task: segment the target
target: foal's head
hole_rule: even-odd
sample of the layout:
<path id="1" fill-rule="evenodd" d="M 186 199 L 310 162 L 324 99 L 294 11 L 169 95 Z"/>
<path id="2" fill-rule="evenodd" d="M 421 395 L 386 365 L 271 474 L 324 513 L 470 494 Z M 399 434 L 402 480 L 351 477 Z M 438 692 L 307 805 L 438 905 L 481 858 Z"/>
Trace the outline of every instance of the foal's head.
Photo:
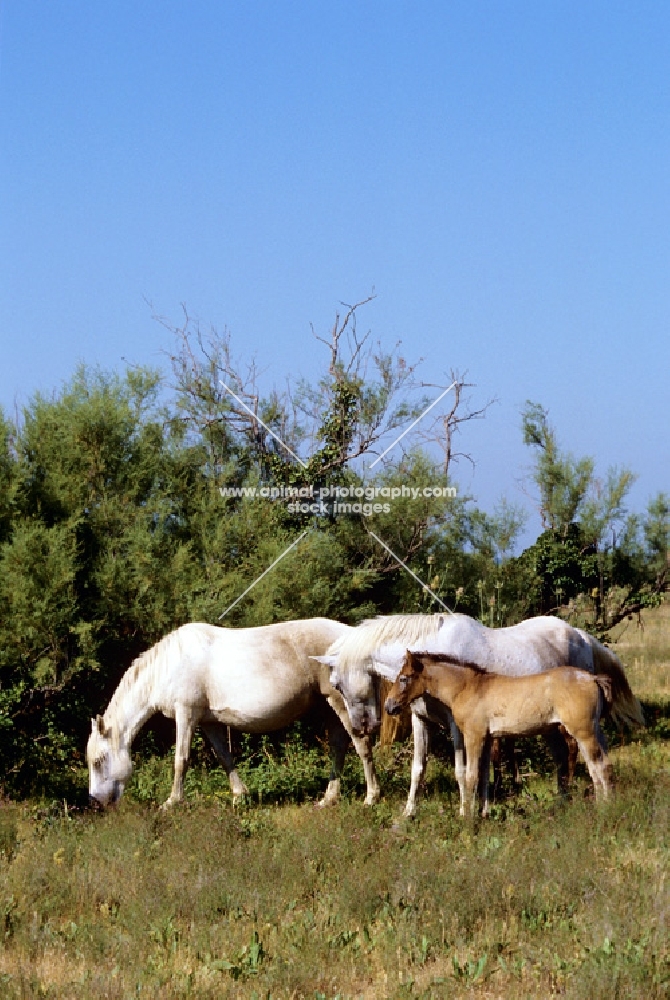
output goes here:
<path id="1" fill-rule="evenodd" d="M 398 714 L 412 702 L 425 693 L 425 682 L 423 674 L 423 661 L 419 655 L 407 650 L 402 667 L 390 691 L 385 703 L 385 711 L 392 716 Z"/>

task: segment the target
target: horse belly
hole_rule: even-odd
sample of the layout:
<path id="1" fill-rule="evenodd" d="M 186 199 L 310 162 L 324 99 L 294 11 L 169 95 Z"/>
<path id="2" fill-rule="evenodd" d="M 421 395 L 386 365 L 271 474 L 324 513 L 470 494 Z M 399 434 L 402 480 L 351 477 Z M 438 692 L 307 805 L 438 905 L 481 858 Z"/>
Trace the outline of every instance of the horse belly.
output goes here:
<path id="1" fill-rule="evenodd" d="M 545 731 L 560 721 L 552 706 L 549 710 L 543 706 L 528 706 L 524 712 L 520 713 L 507 711 L 503 709 L 493 712 L 489 717 L 488 730 L 492 736 L 525 736 L 536 735 Z"/>
<path id="2" fill-rule="evenodd" d="M 247 683 L 243 690 L 231 691 L 213 691 L 208 710 L 207 717 L 245 732 L 262 733 L 290 725 L 310 708 L 314 697 L 310 690 L 279 690 L 275 688 L 270 690 L 265 685 L 256 687 L 252 684 Z"/>
<path id="3" fill-rule="evenodd" d="M 502 722 L 501 724 L 496 724 L 495 721 L 489 726 L 489 733 L 493 737 L 535 736 L 544 733 L 553 726 L 561 721 L 556 718 L 552 718 L 547 720 L 530 722 L 530 720 Z"/>

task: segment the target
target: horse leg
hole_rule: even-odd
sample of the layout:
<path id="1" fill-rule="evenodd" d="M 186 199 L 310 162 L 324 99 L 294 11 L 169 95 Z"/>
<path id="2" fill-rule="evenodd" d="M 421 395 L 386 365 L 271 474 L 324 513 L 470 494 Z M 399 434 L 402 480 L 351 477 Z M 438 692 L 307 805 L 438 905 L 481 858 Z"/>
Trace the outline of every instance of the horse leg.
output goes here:
<path id="1" fill-rule="evenodd" d="M 365 805 L 375 805 L 379 800 L 381 795 L 380 788 L 373 762 L 371 742 L 369 736 L 362 737 L 358 737 L 352 734 L 351 738 L 355 749 L 362 763 L 366 782 L 366 792 Z"/>
<path id="2" fill-rule="evenodd" d="M 521 782 L 518 763 L 518 757 L 515 740 L 511 737 L 494 737 L 491 741 L 491 760 L 493 764 L 493 802 L 498 801 L 503 795 L 503 765 L 507 766 L 511 774 L 514 793 L 517 796 L 521 788 Z"/>
<path id="3" fill-rule="evenodd" d="M 511 769 L 513 786 L 515 794 L 519 793 L 521 789 L 521 778 L 519 768 L 518 755 L 515 739 L 508 737 L 503 740 L 503 750 L 508 766 Z"/>
<path id="4" fill-rule="evenodd" d="M 337 717 L 329 733 L 329 741 L 331 752 L 332 768 L 328 786 L 319 806 L 326 806 L 337 802 L 340 792 L 340 779 L 348 746 L 349 736 L 362 763 L 366 784 L 366 792 L 365 805 L 375 805 L 380 800 L 380 789 L 373 762 L 371 740 L 369 736 L 358 737 L 352 732 L 350 719 L 345 704 L 334 697 L 330 696 L 326 699 Z"/>
<path id="5" fill-rule="evenodd" d="M 554 726 L 544 734 L 545 739 L 548 745 L 557 768 L 557 785 L 559 794 L 563 795 L 567 794 L 570 780 L 569 767 L 570 753 L 568 745 L 558 726 Z"/>
<path id="6" fill-rule="evenodd" d="M 614 792 L 614 786 L 613 769 L 608 754 L 607 741 L 598 721 L 596 725 L 596 736 L 601 751 L 600 766 L 601 779 L 604 797 L 608 798 L 610 794 Z"/>
<path id="7" fill-rule="evenodd" d="M 596 732 L 577 740 L 584 757 L 593 783 L 596 800 L 607 799 L 612 791 L 612 771 L 611 764 L 603 745 L 605 742 L 603 734 L 598 732 L 600 728 L 598 725 Z"/>
<path id="8" fill-rule="evenodd" d="M 165 809 L 183 800 L 183 778 L 188 766 L 191 743 L 195 726 L 195 719 L 192 713 L 184 705 L 177 705 L 175 713 L 176 733 L 173 786 L 170 795 L 161 808 Z"/>
<path id="9" fill-rule="evenodd" d="M 347 734 L 343 726 L 337 724 L 333 721 L 328 733 L 328 737 L 331 759 L 331 770 L 326 792 L 317 805 L 321 808 L 336 804 L 340 796 L 341 773 L 343 769 L 348 743 Z"/>
<path id="10" fill-rule="evenodd" d="M 465 746 L 462 732 L 458 727 L 452 717 L 450 724 L 451 737 L 454 745 L 454 765 L 455 777 L 458 785 L 460 802 L 459 815 L 463 818 L 466 814 L 466 769 Z"/>
<path id="11" fill-rule="evenodd" d="M 422 786 L 426 771 L 429 743 L 429 736 L 427 724 L 417 715 L 412 712 L 413 754 L 413 759 L 411 771 L 411 785 L 403 816 L 410 817 L 415 814 L 417 794 Z"/>
<path id="12" fill-rule="evenodd" d="M 579 748 L 577 740 L 573 737 L 563 725 L 559 725 L 559 729 L 565 740 L 567 747 L 567 781 L 568 785 L 572 785 L 574 779 L 578 757 Z"/>
<path id="13" fill-rule="evenodd" d="M 502 791 L 502 738 L 496 737 L 491 740 L 490 755 L 490 759 L 493 766 L 493 800 L 496 801 L 500 798 Z"/>
<path id="14" fill-rule="evenodd" d="M 479 795 L 482 806 L 480 815 L 484 818 L 488 817 L 490 810 L 490 776 L 492 740 L 488 734 L 484 742 L 481 755 L 479 769 Z"/>
<path id="15" fill-rule="evenodd" d="M 476 806 L 477 788 L 480 776 L 480 767 L 482 752 L 486 742 L 486 736 L 472 733 L 464 734 L 466 758 L 465 791 L 466 798 L 465 807 L 465 816 L 474 817 L 476 812 Z M 485 752 L 484 756 L 489 757 Z"/>
<path id="16" fill-rule="evenodd" d="M 215 722 L 202 723 L 201 727 L 213 748 L 228 777 L 234 805 L 235 806 L 241 798 L 248 794 L 248 790 L 237 773 L 232 755 L 229 748 L 226 728 L 223 724 Z"/>

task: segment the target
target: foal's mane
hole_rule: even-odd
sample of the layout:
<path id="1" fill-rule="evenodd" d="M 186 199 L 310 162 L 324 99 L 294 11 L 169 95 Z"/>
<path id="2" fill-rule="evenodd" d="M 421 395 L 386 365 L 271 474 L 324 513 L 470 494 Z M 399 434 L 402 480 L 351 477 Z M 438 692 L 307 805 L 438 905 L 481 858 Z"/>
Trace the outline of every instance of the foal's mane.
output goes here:
<path id="1" fill-rule="evenodd" d="M 411 651 L 413 656 L 423 660 L 425 658 L 438 662 L 464 667 L 469 669 L 478 674 L 489 674 L 490 672 L 478 664 L 447 653 L 439 652 L 429 652 Z"/>
<path id="2" fill-rule="evenodd" d="M 375 652 L 380 646 L 398 641 L 411 645 L 421 640 L 434 637 L 444 622 L 444 614 L 407 614 L 403 615 L 380 616 L 363 621 L 359 626 L 340 637 L 330 648 L 329 652 L 339 654 L 339 667 L 345 671 L 359 666 Z"/>

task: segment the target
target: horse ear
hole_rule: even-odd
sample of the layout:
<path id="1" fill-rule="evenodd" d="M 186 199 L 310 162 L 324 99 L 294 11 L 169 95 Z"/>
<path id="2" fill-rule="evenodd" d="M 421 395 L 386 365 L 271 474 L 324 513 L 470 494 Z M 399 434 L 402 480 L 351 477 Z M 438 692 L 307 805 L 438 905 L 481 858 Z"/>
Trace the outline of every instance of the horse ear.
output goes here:
<path id="1" fill-rule="evenodd" d="M 326 655 L 320 656 L 316 655 L 312 655 L 310 658 L 328 666 L 332 669 L 333 667 L 337 666 L 338 661 L 338 657 L 335 655 Z"/>
<path id="2" fill-rule="evenodd" d="M 105 738 L 108 734 L 105 728 L 103 717 L 101 715 L 97 715 L 95 720 L 93 720 L 93 727 L 98 733 L 101 737 Z"/>
<path id="3" fill-rule="evenodd" d="M 420 657 L 412 651 L 407 651 L 409 652 L 411 669 L 416 673 L 422 673 L 424 664 Z"/>
<path id="4" fill-rule="evenodd" d="M 385 680 L 392 682 L 394 682 L 398 675 L 399 671 L 397 665 L 386 664 L 382 661 L 372 660 L 372 669 L 374 674 Z"/>

